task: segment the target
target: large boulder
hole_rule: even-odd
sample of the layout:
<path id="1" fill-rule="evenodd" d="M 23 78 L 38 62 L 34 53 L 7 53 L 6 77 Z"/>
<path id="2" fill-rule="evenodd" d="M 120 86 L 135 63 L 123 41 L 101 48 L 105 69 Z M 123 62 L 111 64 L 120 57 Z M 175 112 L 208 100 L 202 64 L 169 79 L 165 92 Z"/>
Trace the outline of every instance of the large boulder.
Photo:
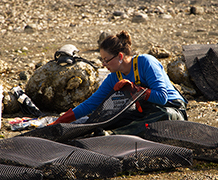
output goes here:
<path id="1" fill-rule="evenodd" d="M 56 61 L 51 61 L 37 69 L 27 83 L 26 87 L 25 92 L 31 99 L 35 104 L 41 111 L 56 111 L 61 112 L 75 107 L 85 100 L 94 93 L 97 89 L 99 85 L 98 80 L 98 71 L 91 66 L 87 63 L 81 61 L 70 64 L 61 65 L 56 63 Z"/>
<path id="2" fill-rule="evenodd" d="M 180 87 L 179 89 L 177 85 L 177 88 L 183 95 L 189 95 L 193 96 L 197 94 L 195 87 L 190 79 L 188 71 L 184 62 L 180 59 L 175 61 L 169 63 L 167 66 L 167 72 L 169 77 L 172 82 L 178 85 L 180 85 Z"/>
<path id="3" fill-rule="evenodd" d="M 173 82 L 177 84 L 179 84 L 183 83 L 188 86 L 189 86 L 190 80 L 189 81 L 189 76 L 185 63 L 181 60 L 175 60 L 177 61 L 170 62 L 167 66 L 167 71 L 168 75 Z"/>

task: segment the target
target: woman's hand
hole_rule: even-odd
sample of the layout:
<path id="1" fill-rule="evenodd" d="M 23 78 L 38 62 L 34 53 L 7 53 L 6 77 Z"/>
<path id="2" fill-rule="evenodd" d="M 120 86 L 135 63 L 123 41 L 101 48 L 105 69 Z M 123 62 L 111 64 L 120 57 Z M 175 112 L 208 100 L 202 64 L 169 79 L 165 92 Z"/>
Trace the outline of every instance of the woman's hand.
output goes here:
<path id="1" fill-rule="evenodd" d="M 142 90 L 146 91 L 145 92 L 141 97 L 141 99 L 148 100 L 149 97 L 151 92 L 151 89 L 146 88 L 136 85 L 132 82 L 130 82 L 130 81 L 126 79 L 123 79 L 121 80 L 115 84 L 114 89 L 116 91 L 117 91 L 121 90 L 124 86 L 128 85 L 132 86 L 131 87 L 130 86 L 131 90 L 132 93 L 141 91 Z"/>
<path id="2" fill-rule="evenodd" d="M 131 85 L 132 87 L 132 82 L 130 82 L 130 81 L 126 79 L 123 79 L 121 80 L 115 84 L 114 88 L 112 88 L 116 91 L 118 91 L 123 88 L 123 87 L 127 85 Z"/>

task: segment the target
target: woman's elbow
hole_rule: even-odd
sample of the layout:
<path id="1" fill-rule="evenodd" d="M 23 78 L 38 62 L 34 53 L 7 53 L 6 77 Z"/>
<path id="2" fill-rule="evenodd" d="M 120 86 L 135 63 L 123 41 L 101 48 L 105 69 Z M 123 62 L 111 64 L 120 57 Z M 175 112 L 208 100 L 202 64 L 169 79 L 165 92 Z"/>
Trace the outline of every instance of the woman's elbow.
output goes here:
<path id="1" fill-rule="evenodd" d="M 164 98 L 163 97 L 160 101 L 161 106 L 162 105 L 165 105 L 167 103 L 168 99 Z"/>
<path id="2" fill-rule="evenodd" d="M 159 100 L 159 104 L 161 105 L 165 105 L 166 104 L 168 100 L 168 96 L 166 92 L 161 92 L 163 93 L 160 93 L 158 97 L 160 98 L 158 98 Z"/>

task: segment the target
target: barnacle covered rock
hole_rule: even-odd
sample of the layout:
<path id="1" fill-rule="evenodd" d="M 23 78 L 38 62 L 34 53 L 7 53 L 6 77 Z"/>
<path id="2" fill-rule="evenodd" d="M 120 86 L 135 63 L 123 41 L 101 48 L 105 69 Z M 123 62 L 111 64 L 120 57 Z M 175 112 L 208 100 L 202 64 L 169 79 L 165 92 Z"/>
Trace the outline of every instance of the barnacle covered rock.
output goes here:
<path id="1" fill-rule="evenodd" d="M 188 87 L 189 80 L 189 76 L 185 63 L 181 60 L 177 60 L 172 62 L 167 65 L 167 71 L 168 75 L 173 82 L 177 84 L 183 83 L 187 85 Z"/>
<path id="2" fill-rule="evenodd" d="M 74 105 L 82 102 L 94 93 L 97 89 L 99 85 L 98 80 L 98 72 L 90 65 L 86 63 L 82 62 L 77 62 L 71 65 L 58 65 L 55 61 L 51 61 L 43 66 L 37 69 L 27 83 L 25 91 L 26 93 L 32 100 L 40 110 L 48 110 L 65 111 L 70 108 L 74 108 Z"/>
<path id="3" fill-rule="evenodd" d="M 192 96 L 196 95 L 197 93 L 193 84 L 190 80 L 189 76 L 185 63 L 181 60 L 177 60 L 172 62 L 167 65 L 167 71 L 168 75 L 173 83 L 177 84 L 181 86 L 181 88 L 178 88 L 180 92 L 184 95 L 184 94 L 188 94 Z"/>
<path id="4" fill-rule="evenodd" d="M 148 53 L 149 54 L 150 54 L 156 57 L 157 58 L 167 58 L 172 54 L 170 52 L 165 49 L 158 46 L 155 46 L 153 44 Z"/>

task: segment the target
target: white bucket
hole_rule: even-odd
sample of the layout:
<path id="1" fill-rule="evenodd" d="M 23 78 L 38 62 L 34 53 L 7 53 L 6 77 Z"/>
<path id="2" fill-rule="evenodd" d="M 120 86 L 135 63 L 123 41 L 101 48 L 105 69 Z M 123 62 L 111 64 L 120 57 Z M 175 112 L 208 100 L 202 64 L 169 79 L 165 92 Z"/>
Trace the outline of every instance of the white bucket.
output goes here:
<path id="1" fill-rule="evenodd" d="M 2 106 L 3 92 L 3 87 L 4 86 L 0 85 L 0 128 L 1 130 L 1 125 L 2 111 Z"/>
<path id="2" fill-rule="evenodd" d="M 110 71 L 105 68 L 100 68 L 99 70 L 98 68 L 99 76 L 99 85 L 101 85 L 104 80 L 110 72 Z"/>

